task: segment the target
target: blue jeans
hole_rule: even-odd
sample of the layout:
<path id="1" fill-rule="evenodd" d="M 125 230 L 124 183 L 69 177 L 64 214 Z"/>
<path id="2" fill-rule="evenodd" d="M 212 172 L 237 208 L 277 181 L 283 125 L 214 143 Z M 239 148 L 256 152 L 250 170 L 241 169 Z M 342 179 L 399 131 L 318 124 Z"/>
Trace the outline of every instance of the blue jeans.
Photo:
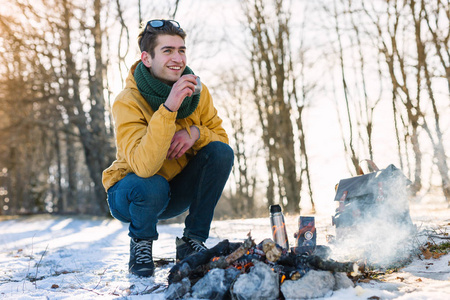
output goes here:
<path id="1" fill-rule="evenodd" d="M 215 207 L 221 195 L 232 168 L 234 159 L 234 152 L 227 144 L 220 142 L 211 142 L 196 154 L 182 171 L 169 182 L 163 176 L 157 175 L 147 178 L 140 177 L 133 173 L 128 174 L 108 190 L 108 203 L 112 216 L 121 221 L 129 223 L 129 236 L 134 238 L 154 240 L 158 239 L 157 224 L 158 220 L 168 219 L 181 214 L 189 208 L 189 213 L 185 220 L 184 236 L 204 242 L 208 238 Z"/>

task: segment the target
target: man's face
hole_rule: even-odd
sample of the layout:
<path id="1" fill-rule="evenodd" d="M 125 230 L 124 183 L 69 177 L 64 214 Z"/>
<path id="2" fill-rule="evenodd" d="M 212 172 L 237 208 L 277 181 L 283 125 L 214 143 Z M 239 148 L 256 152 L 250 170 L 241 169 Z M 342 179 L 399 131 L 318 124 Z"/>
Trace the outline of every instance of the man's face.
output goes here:
<path id="1" fill-rule="evenodd" d="M 186 49 L 184 41 L 179 35 L 159 35 L 157 39 L 157 44 L 155 48 L 155 56 L 153 59 L 148 52 L 143 52 L 141 58 L 145 65 L 150 68 L 152 75 L 156 78 L 169 85 L 171 85 L 177 81 L 181 76 L 186 66 Z"/>

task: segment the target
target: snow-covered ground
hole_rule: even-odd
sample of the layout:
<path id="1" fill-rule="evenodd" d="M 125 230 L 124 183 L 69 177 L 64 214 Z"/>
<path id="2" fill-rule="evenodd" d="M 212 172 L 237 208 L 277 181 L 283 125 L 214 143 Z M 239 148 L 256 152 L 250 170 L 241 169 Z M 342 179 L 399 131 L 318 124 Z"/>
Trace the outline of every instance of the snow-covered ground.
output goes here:
<path id="1" fill-rule="evenodd" d="M 74 217 L 40 216 L 6 219 L 0 222 L 0 299 L 164 299 L 168 272 L 172 264 L 157 268 L 153 278 L 139 278 L 128 273 L 127 268 L 129 249 L 129 241 L 127 225 L 111 219 Z M 325 299 L 367 299 L 375 295 L 372 299 L 450 299 L 450 253 L 437 259 L 422 259 L 418 257 L 410 264 L 396 272 L 382 276 L 379 280 L 373 280 L 363 283 L 358 283 L 355 287 L 336 291 Z M 205 245 L 212 246 L 225 239 L 236 242 L 244 241 L 249 230 L 257 243 L 271 236 L 269 218 L 258 218 L 221 221 L 213 221 L 211 236 Z M 411 213 L 414 223 L 421 229 L 427 228 L 450 232 L 450 211 L 444 203 L 438 204 L 411 204 Z M 159 239 L 154 245 L 154 258 L 175 258 L 175 237 L 181 235 L 184 224 L 167 224 L 159 226 Z M 330 216 L 316 216 L 317 244 L 326 244 L 325 238 L 327 234 L 333 234 Z M 298 216 L 286 216 L 288 234 L 290 239 L 297 228 Z M 294 242 L 292 237 L 290 244 Z"/>

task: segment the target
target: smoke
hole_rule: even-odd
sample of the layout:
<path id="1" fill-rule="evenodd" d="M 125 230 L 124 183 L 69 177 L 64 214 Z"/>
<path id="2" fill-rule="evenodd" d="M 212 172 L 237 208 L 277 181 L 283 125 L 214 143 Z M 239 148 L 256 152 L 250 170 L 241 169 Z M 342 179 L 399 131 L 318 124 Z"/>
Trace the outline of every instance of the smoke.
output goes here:
<path id="1" fill-rule="evenodd" d="M 383 171 L 340 181 L 336 197 L 340 198 L 344 188 L 348 191 L 345 208 L 337 214 L 336 223 L 336 241 L 332 253 L 333 259 L 340 260 L 362 261 L 372 266 L 384 268 L 396 266 L 407 260 L 418 247 L 415 237 L 416 229 L 410 218 L 407 187 L 410 182 L 398 169 L 391 165 Z"/>

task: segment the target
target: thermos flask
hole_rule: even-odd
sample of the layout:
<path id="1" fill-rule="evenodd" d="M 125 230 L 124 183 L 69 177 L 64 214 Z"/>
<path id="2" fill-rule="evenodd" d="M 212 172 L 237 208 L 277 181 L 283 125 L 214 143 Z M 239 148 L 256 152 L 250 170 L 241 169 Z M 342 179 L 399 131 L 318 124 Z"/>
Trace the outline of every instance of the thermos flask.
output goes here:
<path id="1" fill-rule="evenodd" d="M 283 248 L 287 250 L 289 249 L 288 239 L 286 229 L 283 213 L 282 213 L 280 205 L 271 205 L 270 208 L 270 220 L 272 229 L 273 239 L 275 243 L 279 245 Z"/>

